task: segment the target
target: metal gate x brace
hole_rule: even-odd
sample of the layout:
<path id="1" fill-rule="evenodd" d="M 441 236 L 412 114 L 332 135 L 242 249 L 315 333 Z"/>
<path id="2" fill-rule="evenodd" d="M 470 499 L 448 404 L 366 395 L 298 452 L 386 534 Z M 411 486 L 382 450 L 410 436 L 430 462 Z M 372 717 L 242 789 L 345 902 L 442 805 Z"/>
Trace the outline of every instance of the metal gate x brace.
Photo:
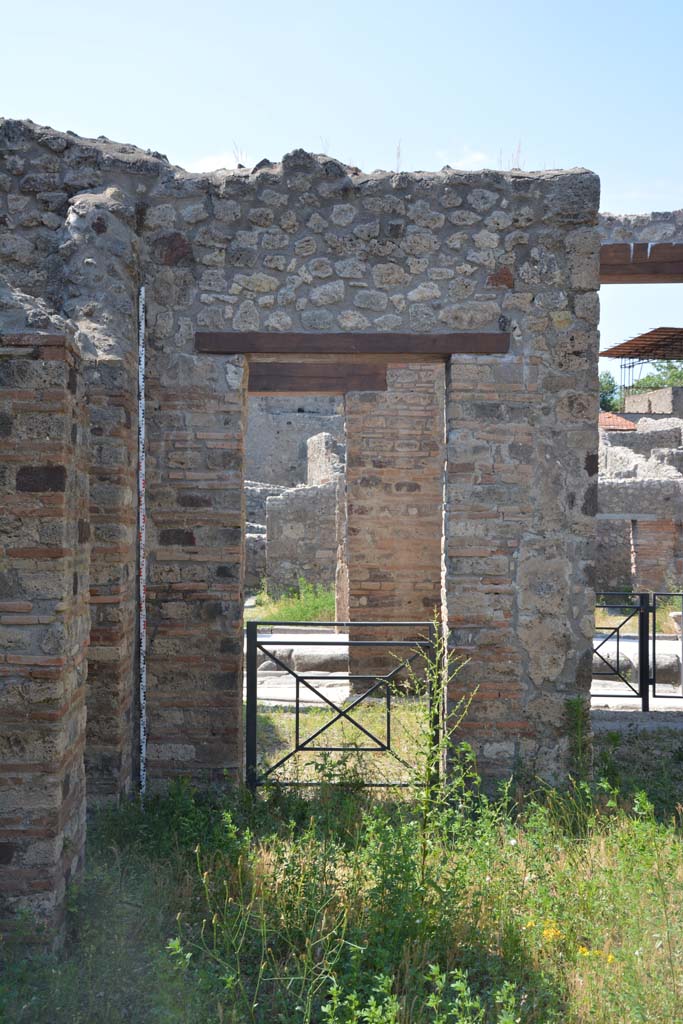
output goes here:
<path id="1" fill-rule="evenodd" d="M 417 658 L 433 658 L 436 650 L 435 625 L 429 622 L 330 622 L 320 623 L 284 622 L 248 622 L 246 628 L 247 639 L 246 662 L 246 780 L 251 789 L 277 778 L 273 774 L 299 752 L 358 752 L 367 753 L 391 751 L 392 687 L 402 672 L 411 667 Z M 287 647 L 337 647 L 385 649 L 407 649 L 405 656 L 395 657 L 395 665 L 385 674 L 335 674 L 335 681 L 346 680 L 356 688 L 348 703 L 336 702 L 325 694 L 320 682 L 329 678 L 329 673 L 301 673 L 290 666 L 270 648 L 278 645 L 278 640 L 269 631 L 273 628 L 324 627 L 329 630 L 379 631 L 399 628 L 416 632 L 414 638 L 396 640 L 386 639 L 350 639 L 341 641 L 310 639 L 310 632 L 301 639 L 287 639 Z M 294 746 L 267 768 L 259 767 L 258 732 L 258 671 L 259 653 L 266 656 L 281 671 L 290 675 L 294 681 Z M 301 720 L 302 696 L 312 694 L 333 713 L 332 717 L 309 735 L 302 736 Z M 354 713 L 369 698 L 384 697 L 385 717 L 384 736 L 378 736 L 363 724 Z M 358 733 L 358 743 L 351 746 L 325 745 L 321 738 L 332 725 L 343 720 L 351 724 Z M 442 717 L 429 684 L 426 695 L 429 705 L 432 742 L 438 743 Z M 406 783 L 368 782 L 370 786 L 406 785 Z M 289 781 L 286 785 L 310 785 L 314 783 Z M 357 692 L 357 684 L 368 684 L 363 692 Z M 268 636 L 261 635 L 259 630 L 268 630 Z"/>

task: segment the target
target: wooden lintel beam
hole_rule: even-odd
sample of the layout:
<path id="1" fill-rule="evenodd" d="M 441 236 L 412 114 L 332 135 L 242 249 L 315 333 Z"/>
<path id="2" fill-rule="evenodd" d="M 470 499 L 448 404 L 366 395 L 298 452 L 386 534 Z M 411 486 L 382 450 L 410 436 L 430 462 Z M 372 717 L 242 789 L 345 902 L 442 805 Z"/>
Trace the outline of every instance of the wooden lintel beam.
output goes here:
<path id="1" fill-rule="evenodd" d="M 600 284 L 651 283 L 683 283 L 683 244 L 665 243 L 611 243 L 600 246 Z"/>
<path id="2" fill-rule="evenodd" d="M 250 361 L 248 391 L 253 394 L 291 394 L 310 393 L 343 395 L 351 391 L 387 391 L 387 363 L 317 362 L 278 361 Z"/>
<path id="3" fill-rule="evenodd" d="M 195 337 L 196 352 L 227 355 L 240 354 L 306 355 L 365 355 L 378 354 L 408 356 L 415 355 L 445 358 L 454 354 L 472 354 L 487 355 L 508 353 L 510 345 L 510 334 L 506 332 L 419 334 L 376 333 L 372 334 L 344 333 L 309 334 L 294 332 L 196 332 Z"/>

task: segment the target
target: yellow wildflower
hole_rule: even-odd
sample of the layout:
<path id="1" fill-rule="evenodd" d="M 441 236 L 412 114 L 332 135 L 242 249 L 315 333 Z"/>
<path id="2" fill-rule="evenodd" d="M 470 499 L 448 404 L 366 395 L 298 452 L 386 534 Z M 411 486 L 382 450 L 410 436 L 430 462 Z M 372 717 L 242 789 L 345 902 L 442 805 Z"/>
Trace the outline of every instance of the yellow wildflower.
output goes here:
<path id="1" fill-rule="evenodd" d="M 542 934 L 544 941 L 551 942 L 561 938 L 561 931 L 554 925 L 548 925 L 543 928 Z"/>
<path id="2" fill-rule="evenodd" d="M 536 922 L 532 919 L 529 919 L 524 926 L 524 929 L 527 930 L 532 928 L 535 927 Z"/>
<path id="3" fill-rule="evenodd" d="M 579 945 L 578 950 L 579 955 L 583 956 L 585 957 L 590 955 L 590 950 L 584 945 Z"/>

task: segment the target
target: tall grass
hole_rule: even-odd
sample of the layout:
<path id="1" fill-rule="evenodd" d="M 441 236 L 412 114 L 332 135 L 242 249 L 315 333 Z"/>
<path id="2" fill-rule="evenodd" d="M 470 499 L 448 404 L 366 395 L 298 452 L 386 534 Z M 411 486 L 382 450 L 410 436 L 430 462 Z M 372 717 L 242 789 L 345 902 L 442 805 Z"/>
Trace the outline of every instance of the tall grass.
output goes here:
<path id="1" fill-rule="evenodd" d="M 256 596 L 256 605 L 245 609 L 245 621 L 261 620 L 270 621 L 299 621 L 303 622 L 320 621 L 335 621 L 335 594 L 334 587 L 308 583 L 305 579 L 300 578 L 297 587 L 279 598 L 270 598 L 264 585 Z"/>
<path id="2" fill-rule="evenodd" d="M 683 1012 L 680 977 L 683 924 L 679 895 L 683 872 L 679 819 L 660 823 L 643 793 L 626 804 L 612 787 L 592 793 L 580 786 L 562 794 L 549 790 L 514 806 L 508 793 L 493 801 L 479 795 L 466 769 L 449 798 L 424 814 L 419 801 L 377 798 L 361 791 L 323 785 L 312 797 L 272 790 L 254 804 L 241 792 L 211 799 L 179 784 L 167 797 L 101 814 L 92 835 L 88 873 L 81 889 L 71 896 L 71 943 L 60 961 L 46 956 L 23 961 L 9 950 L 0 978 L 0 1020 L 37 1024 L 311 1022 L 354 1024 L 563 1022 L 679 1021 Z"/>
<path id="3" fill-rule="evenodd" d="M 679 791 L 647 792 L 648 778 L 634 773 L 620 790 L 619 750 L 614 742 L 599 762 L 604 776 L 596 784 L 570 780 L 562 791 L 543 786 L 521 793 L 510 782 L 494 798 L 483 794 L 471 752 L 453 736 L 432 743 L 431 719 L 424 719 L 416 744 L 414 791 L 383 795 L 359 786 L 356 777 L 298 792 L 274 786 L 253 798 L 241 789 L 203 795 L 178 782 L 167 795 L 99 813 L 90 832 L 88 870 L 80 887 L 71 892 L 69 944 L 60 959 L 44 955 L 27 959 L 7 948 L 0 978 L 0 1020 L 21 1024 L 399 1024 L 601 1024 L 682 1021 L 683 912 L 680 899 L 683 869 Z M 452 770 L 446 784 L 436 779 L 446 743 Z"/>

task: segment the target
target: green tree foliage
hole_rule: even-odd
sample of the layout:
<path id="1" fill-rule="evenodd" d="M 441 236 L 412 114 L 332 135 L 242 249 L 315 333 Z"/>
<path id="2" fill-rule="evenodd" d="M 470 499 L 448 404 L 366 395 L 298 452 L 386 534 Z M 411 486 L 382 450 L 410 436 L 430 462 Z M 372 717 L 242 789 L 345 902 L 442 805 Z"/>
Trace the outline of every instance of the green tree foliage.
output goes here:
<path id="1" fill-rule="evenodd" d="M 634 384 L 633 390 L 640 392 L 654 390 L 665 387 L 683 386 L 683 360 L 659 360 L 652 363 L 654 371 L 644 376 Z M 601 385 L 601 408 L 602 406 L 602 383 Z"/>
<path id="2" fill-rule="evenodd" d="M 618 386 L 612 374 L 606 371 L 599 374 L 599 388 L 600 400 L 599 404 L 602 411 L 617 411 L 619 406 L 618 397 Z"/>

